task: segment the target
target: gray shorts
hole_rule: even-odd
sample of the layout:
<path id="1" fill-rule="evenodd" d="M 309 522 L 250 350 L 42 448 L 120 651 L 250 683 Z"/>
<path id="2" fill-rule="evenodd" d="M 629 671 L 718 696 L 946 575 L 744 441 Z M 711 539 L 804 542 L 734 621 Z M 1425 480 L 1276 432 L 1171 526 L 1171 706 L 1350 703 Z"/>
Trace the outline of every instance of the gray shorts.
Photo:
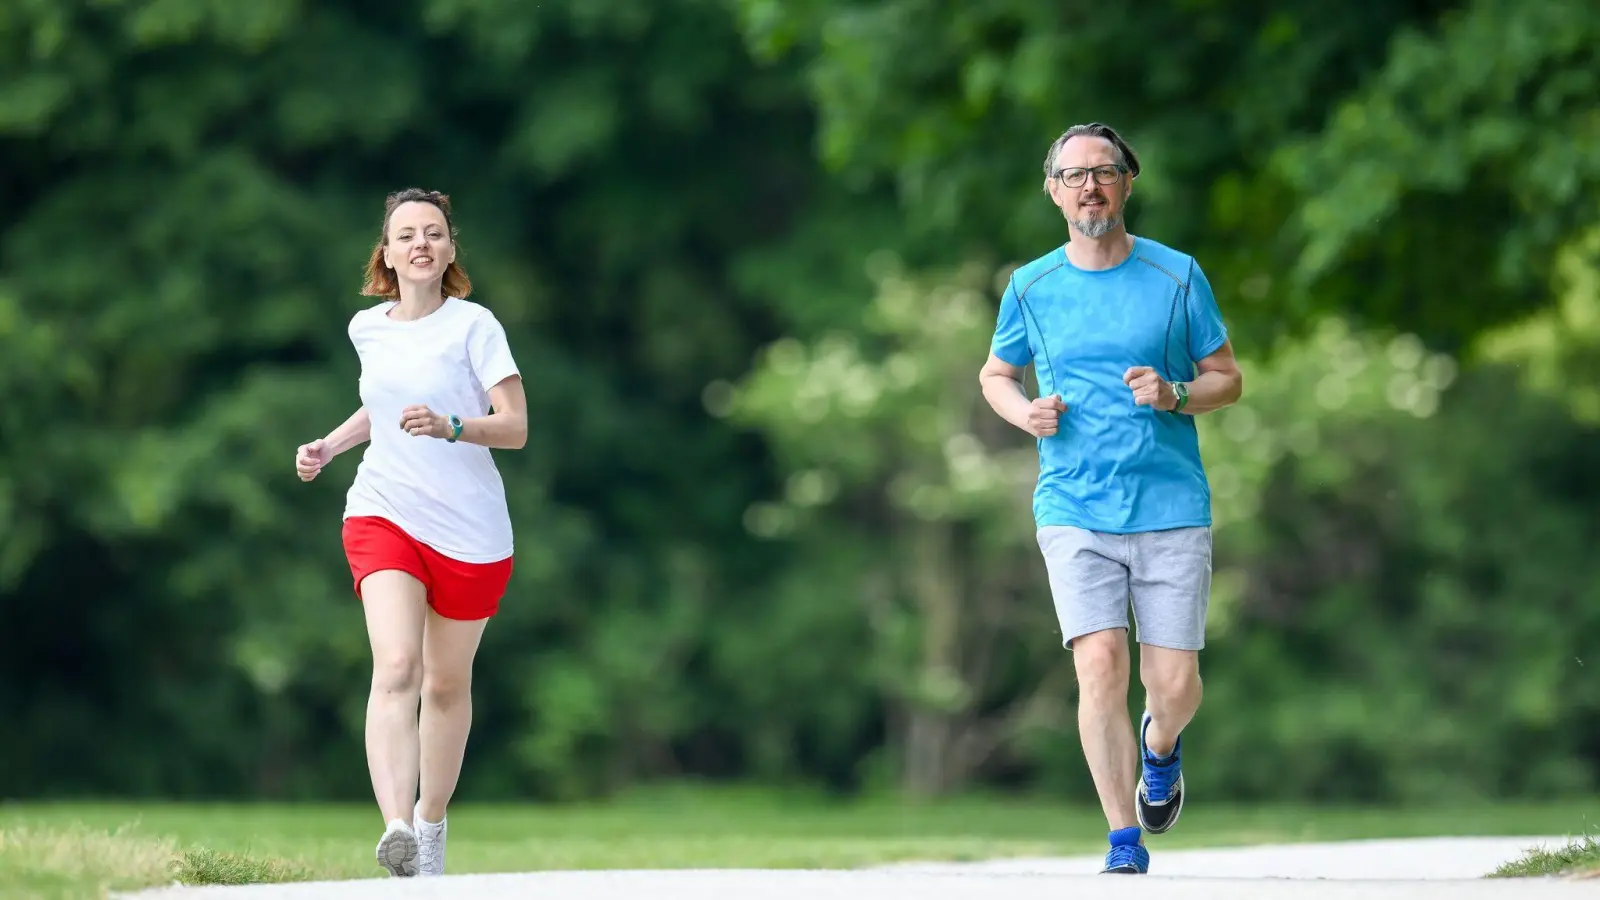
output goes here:
<path id="1" fill-rule="evenodd" d="M 1039 529 L 1036 537 L 1044 557 L 1064 645 L 1070 649 L 1073 639 L 1096 631 L 1129 627 L 1129 608 L 1131 603 L 1137 642 L 1182 651 L 1203 649 L 1211 583 L 1212 534 L 1209 527 L 1196 527 L 1130 534 L 1100 533 L 1069 526 L 1048 526 Z"/>

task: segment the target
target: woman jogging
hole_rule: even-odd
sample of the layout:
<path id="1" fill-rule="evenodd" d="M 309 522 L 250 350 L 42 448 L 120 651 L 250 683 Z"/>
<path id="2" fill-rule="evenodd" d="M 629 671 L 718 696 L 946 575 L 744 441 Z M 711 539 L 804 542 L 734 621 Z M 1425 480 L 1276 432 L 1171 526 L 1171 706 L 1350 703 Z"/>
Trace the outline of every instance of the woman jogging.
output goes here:
<path id="1" fill-rule="evenodd" d="M 342 531 L 343 545 L 364 613 L 373 657 L 373 673 L 366 715 L 365 744 L 373 788 L 386 828 L 376 847 L 377 860 L 393 877 L 444 873 L 446 807 L 456 787 L 471 722 L 471 668 L 486 622 L 495 614 L 512 572 L 513 537 L 503 485 L 490 450 L 523 448 L 527 431 L 524 389 L 500 322 L 485 307 L 467 300 L 471 284 L 459 263 L 448 196 L 411 188 L 388 196 L 380 235 L 367 266 L 363 295 L 385 299 L 354 314 L 347 331 L 360 360 L 359 409 L 334 431 L 297 449 L 296 468 L 302 481 L 311 481 L 332 458 L 370 440 L 348 492 Z"/>

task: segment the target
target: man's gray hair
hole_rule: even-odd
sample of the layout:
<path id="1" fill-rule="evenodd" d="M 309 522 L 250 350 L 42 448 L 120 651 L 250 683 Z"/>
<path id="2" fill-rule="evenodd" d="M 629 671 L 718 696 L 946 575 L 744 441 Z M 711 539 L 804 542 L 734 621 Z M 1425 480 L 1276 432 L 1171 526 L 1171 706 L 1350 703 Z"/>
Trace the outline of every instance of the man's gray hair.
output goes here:
<path id="1" fill-rule="evenodd" d="M 1055 176 L 1055 161 L 1064 145 L 1073 137 L 1081 136 L 1102 138 L 1107 140 L 1112 144 L 1117 163 L 1127 168 L 1130 179 L 1137 176 L 1140 171 L 1140 165 L 1137 155 L 1122 137 L 1111 126 L 1097 122 L 1071 126 L 1052 143 L 1044 161 L 1045 187 L 1047 192 L 1050 179 Z"/>

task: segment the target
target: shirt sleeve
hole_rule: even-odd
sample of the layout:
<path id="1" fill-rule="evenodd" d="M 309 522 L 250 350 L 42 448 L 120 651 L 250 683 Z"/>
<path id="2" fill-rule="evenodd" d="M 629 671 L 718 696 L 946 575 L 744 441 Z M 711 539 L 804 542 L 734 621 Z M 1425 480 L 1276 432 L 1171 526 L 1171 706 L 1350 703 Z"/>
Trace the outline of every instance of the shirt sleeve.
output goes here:
<path id="1" fill-rule="evenodd" d="M 361 332 L 366 329 L 369 314 L 367 309 L 360 309 L 352 315 L 347 325 L 347 336 L 353 346 L 359 346 Z"/>
<path id="2" fill-rule="evenodd" d="M 486 310 L 469 326 L 466 343 L 470 367 L 485 391 L 490 389 L 506 378 L 520 374 L 509 346 L 504 329 L 495 316 Z"/>
<path id="3" fill-rule="evenodd" d="M 995 328 L 991 344 L 991 354 L 1009 364 L 1020 367 L 1028 365 L 1032 360 L 1033 356 L 1020 303 L 1015 290 L 1014 280 L 1008 279 L 1006 288 L 1002 295 Z"/>
<path id="4" fill-rule="evenodd" d="M 1198 362 L 1219 350 L 1227 340 L 1228 333 L 1210 283 L 1198 263 L 1194 263 L 1189 287 L 1188 308 L 1189 354 L 1194 361 Z"/>

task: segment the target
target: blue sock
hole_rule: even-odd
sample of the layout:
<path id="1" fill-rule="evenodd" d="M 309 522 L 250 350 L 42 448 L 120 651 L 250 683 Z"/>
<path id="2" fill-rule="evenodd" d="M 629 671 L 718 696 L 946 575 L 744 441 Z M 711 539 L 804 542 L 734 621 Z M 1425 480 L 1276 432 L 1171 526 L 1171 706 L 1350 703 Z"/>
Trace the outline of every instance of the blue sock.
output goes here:
<path id="1" fill-rule="evenodd" d="M 1109 831 L 1109 839 L 1111 847 L 1138 845 L 1142 834 L 1141 828 L 1136 826 Z"/>

